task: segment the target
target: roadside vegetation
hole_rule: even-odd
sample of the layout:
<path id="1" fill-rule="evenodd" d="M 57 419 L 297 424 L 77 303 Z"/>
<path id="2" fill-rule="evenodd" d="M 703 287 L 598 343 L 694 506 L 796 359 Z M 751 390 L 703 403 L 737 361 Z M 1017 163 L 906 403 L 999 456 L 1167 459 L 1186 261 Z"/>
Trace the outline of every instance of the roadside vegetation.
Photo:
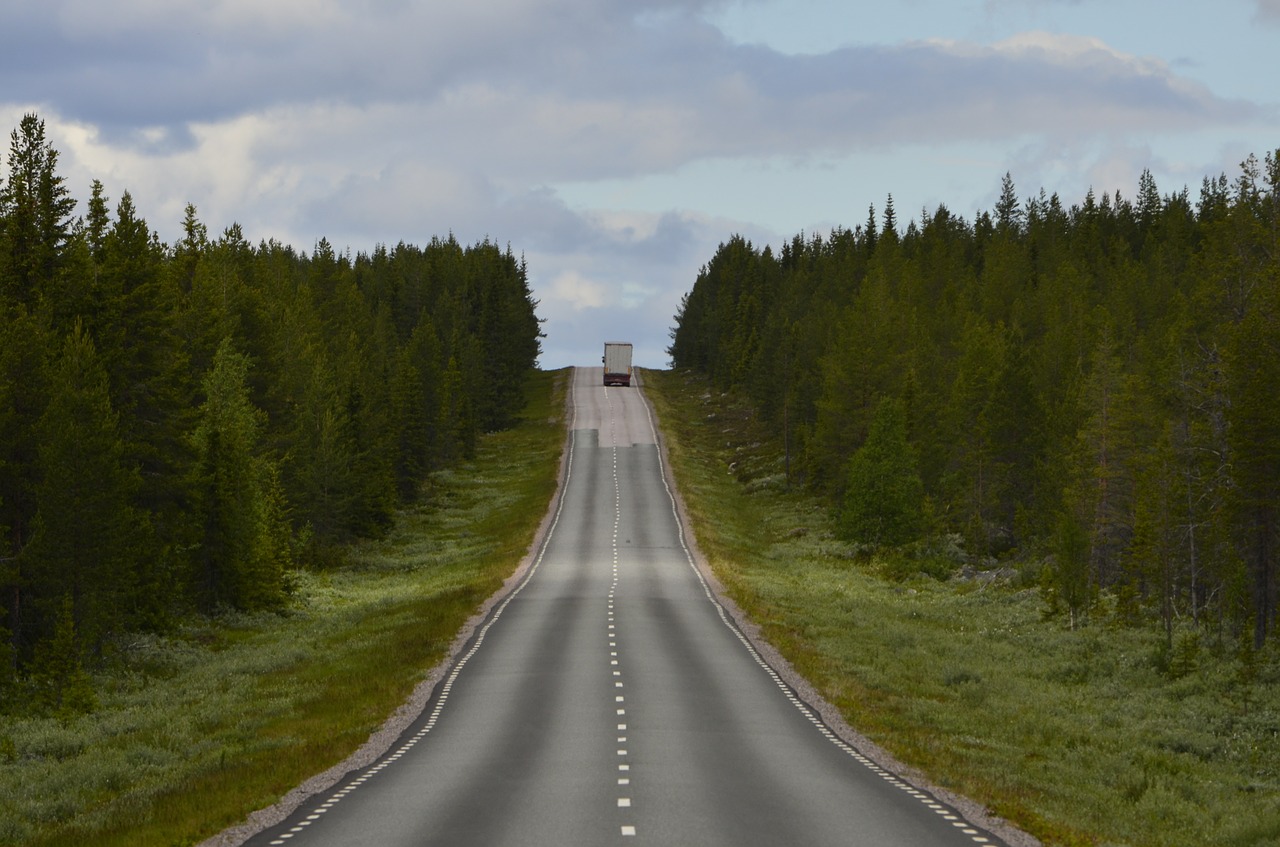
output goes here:
<path id="1" fill-rule="evenodd" d="M 1101 591 L 1090 603 L 1088 621 L 1075 623 L 1044 576 L 1050 560 L 1030 555 L 998 561 L 967 556 L 961 537 L 926 530 L 912 543 L 874 546 L 848 539 L 827 496 L 789 481 L 783 433 L 736 393 L 724 392 L 693 370 L 645 371 L 644 388 L 653 401 L 699 544 L 726 589 L 792 664 L 860 731 L 943 787 L 967 795 L 1051 845 L 1087 845 L 1260 847 L 1280 843 L 1280 654 L 1273 639 L 1254 651 L 1251 631 L 1210 630 L 1180 618 L 1171 629 L 1136 618 L 1122 596 Z"/>
<path id="2" fill-rule="evenodd" d="M 512 572 L 528 548 L 553 496 L 564 433 L 565 372 L 535 372 L 522 387 L 527 405 L 514 428 L 477 437 L 473 457 L 432 474 L 420 500 L 398 512 L 384 537 L 347 546 L 343 566 L 289 570 L 290 600 L 283 609 L 192 618 L 163 634 L 121 636 L 109 643 L 108 660 L 83 678 L 95 708 L 34 716 L 11 716 L 0 723 L 0 843 L 30 845 L 166 845 L 195 843 L 269 805 L 296 785 L 347 757 L 392 713 L 444 654 L 463 624 Z"/>

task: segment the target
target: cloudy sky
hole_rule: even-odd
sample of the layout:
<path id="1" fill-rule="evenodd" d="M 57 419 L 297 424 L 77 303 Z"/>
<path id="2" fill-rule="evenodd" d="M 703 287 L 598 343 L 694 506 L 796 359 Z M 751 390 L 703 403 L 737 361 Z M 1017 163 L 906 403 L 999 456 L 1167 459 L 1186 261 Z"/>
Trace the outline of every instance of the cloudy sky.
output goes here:
<path id="1" fill-rule="evenodd" d="M 795 235 L 858 225 L 891 194 L 901 223 L 943 204 L 969 219 L 994 203 L 1006 171 L 1024 198 L 1045 189 L 1077 204 L 1088 189 L 1134 195 L 1141 170 L 1150 169 L 1163 194 L 1189 188 L 1194 198 L 1205 175 L 1234 177 L 1243 158 L 1280 148 L 1280 0 L 483 0 L 13 0 L 0 9 L 0 126 L 7 134 L 32 110 L 43 118 L 73 193 L 83 201 L 96 177 L 113 203 L 125 189 L 163 241 L 176 241 L 187 202 L 214 235 L 238 221 L 251 241 L 274 238 L 309 252 L 320 237 L 354 253 L 453 233 L 466 244 L 487 237 L 526 256 L 545 329 L 543 367 L 598 363 L 602 340 L 632 340 L 639 364 L 664 367 L 671 318 L 703 263 L 734 233 L 775 246 Z"/>

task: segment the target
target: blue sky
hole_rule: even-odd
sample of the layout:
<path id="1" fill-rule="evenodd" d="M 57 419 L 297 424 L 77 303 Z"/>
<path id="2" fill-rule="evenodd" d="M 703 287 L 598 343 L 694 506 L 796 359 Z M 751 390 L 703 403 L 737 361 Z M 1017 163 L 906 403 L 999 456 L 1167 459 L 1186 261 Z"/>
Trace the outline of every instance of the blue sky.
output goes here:
<path id="1" fill-rule="evenodd" d="M 320 237 L 355 252 L 452 233 L 467 243 L 487 237 L 525 255 L 545 326 L 544 367 L 598 363 L 603 340 L 633 340 L 639 364 L 662 367 L 673 315 L 700 268 L 734 233 L 774 246 L 797 234 L 859 224 L 891 194 L 902 223 L 942 204 L 967 218 L 992 207 L 1006 171 L 1024 198 L 1046 189 L 1071 206 L 1090 189 L 1134 195 L 1141 170 L 1149 168 L 1162 192 L 1197 191 L 1204 176 L 1235 175 L 1242 159 L 1280 148 L 1280 0 L 1151 1 L 1130 0 L 910 0 L 870 3 L 830 0 L 474 0 L 466 4 L 399 0 L 20 0 L 0 10 L 0 125 L 11 130 L 27 111 L 42 115 L 73 193 L 83 200 L 96 177 L 114 202 L 125 189 L 163 241 L 175 240 L 188 201 L 213 234 L 238 221 L 251 241 L 275 238 L 308 252 Z"/>

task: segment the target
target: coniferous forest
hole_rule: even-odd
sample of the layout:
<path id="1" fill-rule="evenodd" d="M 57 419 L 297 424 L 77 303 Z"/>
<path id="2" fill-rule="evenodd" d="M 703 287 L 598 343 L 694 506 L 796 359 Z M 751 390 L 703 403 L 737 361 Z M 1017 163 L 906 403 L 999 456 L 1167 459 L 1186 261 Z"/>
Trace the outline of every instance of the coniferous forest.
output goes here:
<path id="1" fill-rule="evenodd" d="M 704 373 L 719 390 L 738 392 L 785 442 L 787 484 L 804 485 L 828 497 L 845 538 L 866 550 L 944 549 L 977 567 L 1035 563 L 1049 607 L 1074 626 L 1084 625 L 1100 606 L 1134 624 L 1195 625 L 1256 648 L 1275 637 L 1280 526 L 1280 153 L 1244 162 L 1238 175 L 1205 178 L 1198 192 L 1162 193 L 1146 171 L 1133 197 L 1092 193 L 1074 202 L 1043 192 L 1023 200 L 1006 174 L 996 207 L 968 221 L 941 206 L 902 226 L 890 198 L 859 227 L 794 238 L 776 251 L 736 237 L 720 246 L 680 305 L 669 351 L 674 366 Z"/>
<path id="2" fill-rule="evenodd" d="M 162 244 L 124 190 L 114 200 L 96 180 L 81 217 L 40 118 L 29 114 L 13 132 L 0 178 L 0 700 L 62 710 L 93 694 L 82 685 L 83 669 L 120 632 L 164 629 L 185 615 L 282 608 L 289 596 L 288 571 L 299 566 L 323 567 L 352 539 L 379 533 L 398 506 L 419 496 L 430 473 L 469 455 L 479 433 L 508 427 L 521 409 L 523 380 L 536 365 L 541 334 L 522 259 L 488 241 L 464 247 L 452 237 L 349 256 L 321 239 L 309 255 L 272 240 L 253 245 L 235 223 L 213 237 L 189 204 L 178 243 Z"/>

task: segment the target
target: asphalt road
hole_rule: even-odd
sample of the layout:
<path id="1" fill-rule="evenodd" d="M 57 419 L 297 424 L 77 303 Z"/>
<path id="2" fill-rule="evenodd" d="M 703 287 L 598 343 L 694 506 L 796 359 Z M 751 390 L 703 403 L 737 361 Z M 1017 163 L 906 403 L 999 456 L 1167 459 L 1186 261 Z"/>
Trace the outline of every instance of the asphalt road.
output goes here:
<path id="1" fill-rule="evenodd" d="M 913 845 L 991 845 L 1003 842 L 964 820 L 956 810 L 880 769 L 833 735 L 764 662 L 731 622 L 692 564 L 664 476 L 649 412 L 638 388 L 602 388 L 600 368 L 576 370 L 571 457 L 554 524 L 528 577 L 494 611 L 435 692 L 422 715 L 382 759 L 315 796 L 283 823 L 250 839 L 250 845 L 378 845 L 384 847 L 435 845 L 719 845 Z"/>

